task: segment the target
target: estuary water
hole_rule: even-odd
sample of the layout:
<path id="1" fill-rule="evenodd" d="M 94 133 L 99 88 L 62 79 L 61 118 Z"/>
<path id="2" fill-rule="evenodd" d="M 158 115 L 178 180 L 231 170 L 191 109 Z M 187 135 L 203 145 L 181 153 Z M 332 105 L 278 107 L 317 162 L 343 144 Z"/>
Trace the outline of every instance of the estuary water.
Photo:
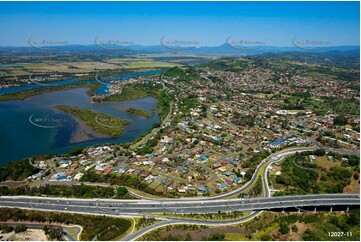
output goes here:
<path id="1" fill-rule="evenodd" d="M 84 81 L 79 81 L 74 78 L 70 78 L 68 79 L 59 81 L 55 81 L 47 83 L 41 83 L 42 85 L 37 84 L 37 83 L 26 85 L 17 86 L 6 88 L 0 88 L 0 95 L 21 91 L 27 90 L 44 87 L 44 86 L 48 85 L 49 86 L 55 86 L 62 85 L 79 83 L 86 82 L 96 82 L 96 80 Z M 152 71 L 142 72 L 127 74 L 123 74 L 112 77 L 112 79 L 116 80 L 117 79 L 127 79 L 133 77 L 141 76 L 154 75 L 161 73 L 164 70 L 154 70 Z M 108 86 L 106 85 L 101 84 L 100 88 L 96 91 L 96 94 L 107 94 L 108 92 Z M 109 83 L 102 81 L 103 83 L 108 84 L 110 84 Z"/>
<path id="2" fill-rule="evenodd" d="M 86 92 L 89 88 L 76 88 L 76 89 L 61 91 L 34 96 L 20 101 L 10 101 L 0 102 L 0 167 L 6 163 L 39 154 L 59 154 L 68 152 L 72 147 L 84 147 L 97 144 L 114 143 L 121 143 L 133 141 L 138 138 L 141 134 L 149 130 L 153 124 L 159 122 L 157 106 L 157 100 L 151 97 L 148 97 L 130 101 L 106 103 L 91 103 L 90 99 Z M 81 142 L 74 140 L 75 135 L 85 126 L 73 117 L 54 108 L 57 105 L 70 105 L 101 112 L 123 119 L 131 121 L 125 128 L 124 134 L 117 138 L 101 138 L 96 134 L 92 134 Z M 127 113 L 125 110 L 131 107 L 141 109 L 150 113 L 152 108 L 155 110 L 154 115 L 148 118 Z M 17 87 L 0 89 L 0 95 L 6 93 L 30 89 L 27 85 Z M 106 92 L 106 85 L 102 85 L 98 92 Z M 71 79 L 59 83 L 59 84 L 72 83 Z M 134 76 L 144 75 L 144 73 L 128 74 Z M 35 83 L 33 88 L 39 88 Z M 158 74 L 153 72 L 150 74 Z"/>

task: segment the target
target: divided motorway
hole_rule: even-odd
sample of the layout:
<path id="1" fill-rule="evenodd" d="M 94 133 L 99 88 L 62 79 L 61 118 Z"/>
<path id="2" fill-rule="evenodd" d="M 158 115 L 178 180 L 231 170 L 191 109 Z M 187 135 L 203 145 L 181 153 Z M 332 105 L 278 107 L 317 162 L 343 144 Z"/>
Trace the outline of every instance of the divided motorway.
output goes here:
<path id="1" fill-rule="evenodd" d="M 265 210 L 276 209 L 294 208 L 326 206 L 360 206 L 360 200 L 359 194 L 321 194 L 272 197 L 268 184 L 267 175 L 267 171 L 270 165 L 281 160 L 288 155 L 294 154 L 297 152 L 309 151 L 317 149 L 319 147 L 310 147 L 306 148 L 293 148 L 281 151 L 271 155 L 263 160 L 258 166 L 250 181 L 241 187 L 231 192 L 211 197 L 203 197 L 180 199 L 153 199 L 127 200 L 105 199 L 75 199 L 18 196 L 6 197 L 0 197 L 0 207 L 8 207 L 34 210 L 85 214 L 102 215 L 122 217 L 154 217 L 163 221 L 147 227 L 125 237 L 124 240 L 133 240 L 154 229 L 172 224 L 199 224 L 212 226 L 241 223 L 252 219 L 260 214 Z M 252 211 L 252 213 L 245 217 L 237 219 L 225 221 L 216 221 L 182 218 L 167 218 L 158 215 L 165 213 L 179 214 L 190 213 L 208 213 L 227 212 L 230 211 Z M 263 193 L 261 197 L 248 199 L 236 198 L 232 198 L 252 187 L 259 178 L 261 178 L 263 189 Z"/>
<path id="2" fill-rule="evenodd" d="M 132 200 L 119 200 L 77 199 L 60 199 L 37 197 L 0 197 L 0 207 L 12 207 L 39 210 L 69 212 L 76 213 L 95 214 L 102 215 L 106 214 L 111 215 L 121 215 L 125 214 L 132 215 L 168 213 L 208 213 L 234 211 L 254 211 L 281 208 L 312 206 L 360 205 L 360 198 L 358 194 L 316 194 L 312 195 L 302 195 L 245 199 L 238 198 L 234 199 L 204 200 L 194 201 L 180 200 L 176 201 Z"/>
<path id="3" fill-rule="evenodd" d="M 142 214 L 177 213 L 209 213 L 233 211 L 257 211 L 270 209 L 291 207 L 314 206 L 353 205 L 359 205 L 360 201 L 359 196 L 354 194 L 323 194 L 271 197 L 267 179 L 267 172 L 268 168 L 272 163 L 280 161 L 286 156 L 297 152 L 308 151 L 317 149 L 317 147 L 309 147 L 305 148 L 294 148 L 281 151 L 271 155 L 263 160 L 257 168 L 251 180 L 242 187 L 231 192 L 213 197 L 182 199 L 154 199 L 148 200 L 144 199 L 138 200 L 126 200 L 106 199 L 102 200 L 96 199 L 72 199 L 18 196 L 6 197 L 0 197 L 0 207 L 13 207 L 37 210 L 58 211 L 65 212 L 95 214 L 104 214 L 120 216 L 128 214 L 132 216 Z M 233 199 L 228 199 L 251 187 L 259 178 L 261 177 L 263 185 L 263 196 L 258 198 L 246 199 L 235 198 Z"/>

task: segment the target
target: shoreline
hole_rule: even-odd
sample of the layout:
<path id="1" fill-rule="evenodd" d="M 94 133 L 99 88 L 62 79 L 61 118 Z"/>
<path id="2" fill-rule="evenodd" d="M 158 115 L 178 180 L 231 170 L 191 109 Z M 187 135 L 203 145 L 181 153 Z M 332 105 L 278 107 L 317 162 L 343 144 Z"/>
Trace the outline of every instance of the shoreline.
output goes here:
<path id="1" fill-rule="evenodd" d="M 42 87 L 31 89 L 12 92 L 1 95 L 0 96 L 0 102 L 13 101 L 22 101 L 26 99 L 31 97 L 49 93 L 61 91 L 65 91 L 78 88 L 89 88 L 88 92 L 87 90 L 87 95 L 90 97 L 92 93 L 99 89 L 100 84 L 98 83 L 92 83 L 88 82 L 90 83 L 80 83 L 70 84 L 55 86 L 50 86 Z"/>
<path id="2" fill-rule="evenodd" d="M 69 145 L 72 145 L 86 141 L 93 140 L 91 139 L 109 138 L 113 138 L 109 135 L 98 132 L 94 130 L 87 124 L 78 117 L 76 115 L 69 113 L 63 111 L 56 107 L 52 107 L 54 110 L 59 111 L 64 114 L 69 116 L 70 117 L 76 122 L 77 126 L 71 134 L 71 136 L 69 140 Z"/>

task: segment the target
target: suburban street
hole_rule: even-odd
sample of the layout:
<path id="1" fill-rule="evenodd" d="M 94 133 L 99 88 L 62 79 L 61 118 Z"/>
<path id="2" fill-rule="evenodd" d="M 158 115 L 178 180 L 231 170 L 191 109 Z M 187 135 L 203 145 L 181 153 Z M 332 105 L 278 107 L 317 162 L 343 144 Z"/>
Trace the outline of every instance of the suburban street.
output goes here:
<path id="1" fill-rule="evenodd" d="M 137 200 L 95 199 L 53 198 L 22 196 L 0 197 L 0 207 L 6 207 L 45 211 L 62 212 L 84 214 L 103 215 L 125 217 L 143 217 L 154 218 L 162 220 L 162 221 L 140 230 L 135 233 L 127 235 L 123 240 L 134 240 L 148 232 L 155 229 L 173 224 L 192 224 L 213 226 L 229 224 L 235 224 L 245 222 L 254 218 L 266 210 L 279 209 L 277 210 L 291 209 L 301 211 L 306 207 L 313 211 L 319 207 L 328 207 L 332 210 L 336 206 L 340 206 L 347 207 L 360 205 L 360 198 L 358 194 L 320 194 L 271 197 L 271 192 L 268 184 L 267 175 L 268 168 L 274 163 L 281 161 L 287 156 L 299 152 L 315 150 L 318 147 L 304 147 L 302 148 L 292 148 L 280 151 L 273 154 L 264 159 L 257 167 L 250 181 L 241 187 L 230 192 L 216 196 L 210 197 L 185 198 L 181 199 L 152 199 L 141 197 Z M 224 221 L 220 220 L 216 221 L 187 218 L 176 218 L 164 216 L 159 216 L 159 214 L 177 214 L 229 212 L 230 211 L 250 211 L 250 214 L 242 218 Z M 248 199 L 240 198 L 233 198 L 238 194 L 248 189 L 255 184 L 260 176 L 263 187 L 263 192 L 262 196 Z"/>
<path id="2" fill-rule="evenodd" d="M 262 183 L 264 184 L 265 188 L 264 196 L 266 197 L 270 195 L 266 173 L 269 166 L 274 163 L 281 161 L 285 157 L 289 155 L 295 154 L 298 152 L 310 151 L 318 149 L 317 147 L 297 147 L 295 148 L 291 148 L 274 153 L 269 156 L 260 162 L 255 171 L 250 181 L 242 186 L 231 191 L 226 193 L 210 197 L 182 198 L 182 200 L 214 200 L 224 198 L 228 198 L 233 197 L 244 191 L 248 189 L 256 182 L 258 177 L 262 174 L 259 173 L 263 171 L 262 178 L 263 176 Z M 147 200 L 158 200 L 158 198 L 152 198 L 143 196 L 133 193 L 136 197 Z M 165 198 L 161 198 L 161 200 L 165 201 L 177 201 L 180 199 Z"/>
<path id="3" fill-rule="evenodd" d="M 360 149 L 361 145 L 360 94 L 360 5 L 353 1 L 300 1 L 280 2 L 206 1 L 134 1 L 89 2 L 58 1 L 41 4 L 34 1 L 26 2 L 1 1 L 2 19 L 0 43 L 0 115 L 2 119 L 0 147 L 0 241 L 25 240 L 114 241 L 299 241 L 360 240 Z"/>

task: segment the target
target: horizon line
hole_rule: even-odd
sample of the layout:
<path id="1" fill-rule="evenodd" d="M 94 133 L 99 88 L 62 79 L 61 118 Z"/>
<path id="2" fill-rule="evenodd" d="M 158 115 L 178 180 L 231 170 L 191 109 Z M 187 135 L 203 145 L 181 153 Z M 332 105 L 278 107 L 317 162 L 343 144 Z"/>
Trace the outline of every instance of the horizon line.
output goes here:
<path id="1" fill-rule="evenodd" d="M 95 43 L 91 44 L 83 44 L 73 43 L 75 44 L 57 45 L 40 45 L 43 47 L 57 48 L 61 47 L 74 46 L 99 46 Z M 165 47 L 161 44 L 149 44 L 147 45 L 143 44 L 123 45 L 111 44 L 107 44 L 103 46 L 109 46 L 130 47 L 134 47 L 138 46 L 145 47 L 150 47 L 154 46 Z M 297 46 L 291 45 L 246 45 L 249 47 L 257 47 L 259 48 L 266 47 L 290 48 L 288 47 L 298 48 Z M 318 47 L 316 47 L 320 49 L 322 48 L 343 47 L 360 47 L 361 45 L 359 44 L 345 44 L 341 45 L 333 45 Z M 189 47 L 194 47 L 196 49 L 204 47 L 215 47 L 228 46 L 231 48 L 233 48 L 226 43 L 222 43 L 224 44 L 216 45 L 207 45 L 197 46 L 191 46 Z M 29 45 L 0 45 L 0 49 L 2 47 L 7 47 L 26 48 L 34 48 L 33 46 Z M 174 45 L 177 46 L 182 46 L 180 45 Z M 311 46 L 309 47 L 313 47 L 315 46 Z"/>

